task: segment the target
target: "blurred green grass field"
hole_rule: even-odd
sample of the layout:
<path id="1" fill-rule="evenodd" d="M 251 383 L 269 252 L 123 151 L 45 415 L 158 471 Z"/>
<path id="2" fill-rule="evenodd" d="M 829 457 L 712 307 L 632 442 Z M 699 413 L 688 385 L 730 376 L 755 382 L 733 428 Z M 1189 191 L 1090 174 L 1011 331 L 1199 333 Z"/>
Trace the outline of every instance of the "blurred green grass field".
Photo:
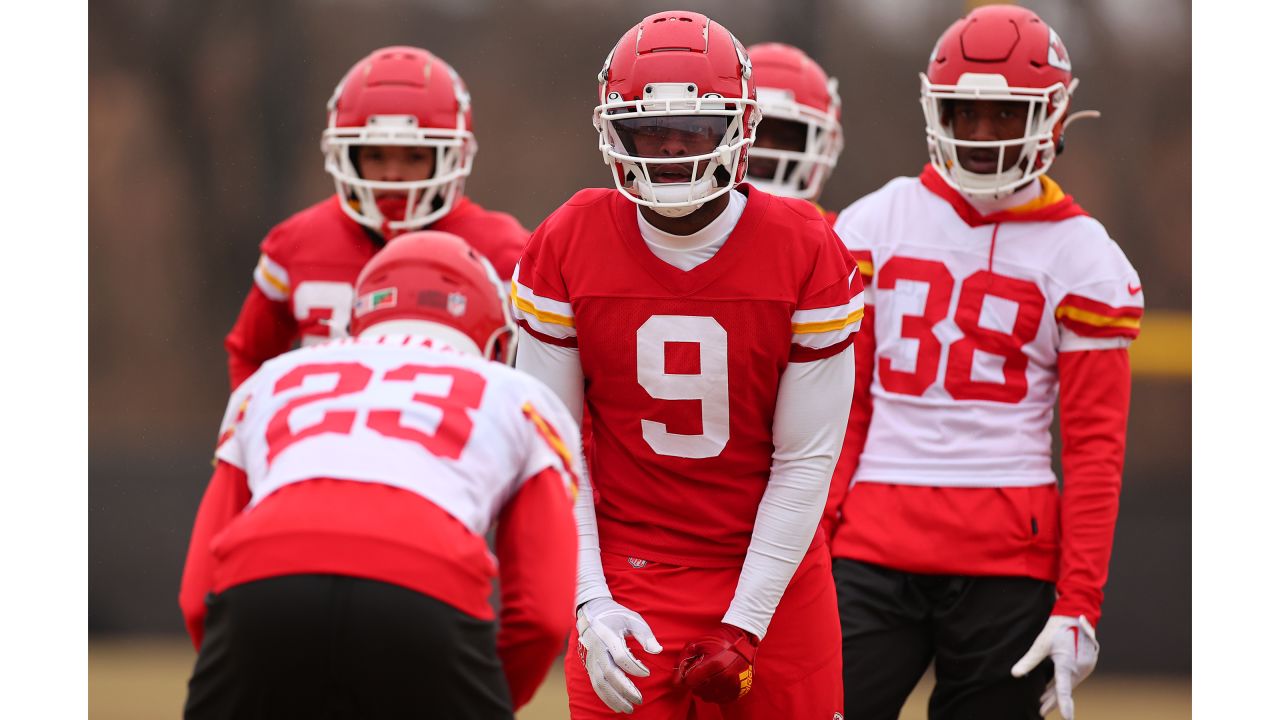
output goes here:
<path id="1" fill-rule="evenodd" d="M 194 653 L 186 638 L 129 638 L 125 639 L 95 639 L 89 643 L 89 717 L 94 720 L 170 720 L 180 717 L 186 681 L 194 661 Z M 1189 677 L 1120 677 L 1102 674 L 1090 678 L 1077 692 L 1077 717 L 1083 720 L 1178 720 L 1191 719 L 1191 682 Z M 562 667 L 558 662 L 531 703 L 518 713 L 518 720 L 560 720 L 568 717 Z M 901 717 L 905 720 L 924 720 L 929 683 L 927 678 L 911 697 Z"/>

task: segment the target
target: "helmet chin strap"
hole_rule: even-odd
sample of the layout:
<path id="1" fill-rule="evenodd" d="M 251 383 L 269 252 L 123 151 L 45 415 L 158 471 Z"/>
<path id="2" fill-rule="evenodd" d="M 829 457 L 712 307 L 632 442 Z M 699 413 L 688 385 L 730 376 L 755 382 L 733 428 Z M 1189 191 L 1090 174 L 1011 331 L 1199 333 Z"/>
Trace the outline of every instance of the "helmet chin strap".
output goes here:
<path id="1" fill-rule="evenodd" d="M 952 168 L 953 175 L 961 186 L 965 194 L 978 198 L 996 200 L 1014 193 L 1021 185 L 1015 185 L 1004 190 L 996 190 L 999 186 L 1015 183 L 1023 176 L 1023 172 L 1017 164 L 1011 169 L 999 173 L 987 174 L 974 173 L 966 170 L 958 164 Z"/>
<path id="2" fill-rule="evenodd" d="M 716 189 L 715 179 L 709 175 L 695 182 L 689 183 L 650 183 L 638 177 L 634 183 L 641 198 L 660 203 L 674 203 L 684 201 L 691 196 L 697 197 L 706 196 Z M 649 206 L 652 210 L 665 217 L 677 218 L 686 216 L 700 209 L 707 202 L 703 200 L 677 206 Z"/>
<path id="3" fill-rule="evenodd" d="M 665 217 L 674 218 L 684 217 L 692 213 L 701 208 L 704 203 L 697 203 L 699 204 L 676 207 L 655 207 L 649 208 L 657 213 Z"/>

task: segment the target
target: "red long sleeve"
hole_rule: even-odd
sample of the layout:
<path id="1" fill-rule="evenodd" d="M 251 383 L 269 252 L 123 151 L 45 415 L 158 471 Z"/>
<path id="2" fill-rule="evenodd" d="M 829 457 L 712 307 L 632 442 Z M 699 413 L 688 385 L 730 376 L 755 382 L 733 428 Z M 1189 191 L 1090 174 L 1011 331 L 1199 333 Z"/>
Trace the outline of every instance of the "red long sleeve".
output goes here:
<path id="1" fill-rule="evenodd" d="M 211 542 L 243 509 L 251 499 L 245 472 L 225 461 L 218 461 L 199 508 L 194 525 L 182 579 L 179 600 L 188 631 L 195 647 L 198 651 L 203 638 L 205 611 L 205 597 L 212 589 L 215 560 L 211 551 Z"/>
<path id="2" fill-rule="evenodd" d="M 855 367 L 855 381 L 853 399 L 843 445 L 834 470 L 821 524 L 829 540 L 834 537 L 835 528 L 838 523 L 839 510 L 848 492 L 849 486 L 864 447 L 872 414 L 872 402 L 870 391 L 874 369 L 875 348 L 875 329 L 874 306 L 866 305 L 861 329 L 854 337 Z"/>
<path id="3" fill-rule="evenodd" d="M 290 349 L 298 333 L 298 326 L 290 312 L 287 302 L 276 302 L 269 298 L 254 284 L 245 300 L 235 324 L 223 342 L 228 354 L 228 365 L 231 388 L 236 388 L 249 377 L 266 361 Z"/>
<path id="4" fill-rule="evenodd" d="M 1059 357 L 1060 417 L 1063 446 L 1063 487 L 1060 512 L 1061 536 L 1058 586 L 1059 598 L 1052 613 L 1073 616 L 1083 614 L 1097 625 L 1109 565 L 1119 504 L 1130 394 L 1130 371 L 1128 349 L 1121 348 L 1062 353 Z"/>
<path id="5" fill-rule="evenodd" d="M 554 658 L 564 647 L 573 623 L 573 600 L 576 577 L 575 563 L 565 559 L 577 557 L 576 526 L 564 487 L 564 480 L 553 470 L 547 469 L 527 481 L 513 500 L 507 504 L 499 518 L 495 544 L 501 583 L 501 609 L 498 651 L 509 684 L 514 708 L 518 709 L 530 700 L 543 680 Z"/>

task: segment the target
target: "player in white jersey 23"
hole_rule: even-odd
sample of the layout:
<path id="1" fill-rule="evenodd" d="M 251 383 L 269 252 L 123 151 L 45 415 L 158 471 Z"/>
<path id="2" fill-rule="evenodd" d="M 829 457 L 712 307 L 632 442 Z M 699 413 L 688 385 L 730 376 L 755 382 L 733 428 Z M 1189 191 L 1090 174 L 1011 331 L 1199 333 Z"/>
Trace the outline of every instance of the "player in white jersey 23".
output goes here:
<path id="1" fill-rule="evenodd" d="M 921 81 L 930 161 L 919 177 L 898 178 L 842 211 L 834 228 L 857 258 L 865 280 L 870 327 L 857 336 L 858 387 L 826 522 L 836 527 L 832 546 L 844 641 L 845 715 L 849 720 L 893 718 L 931 661 L 938 682 L 929 702 L 931 718 L 1038 718 L 1057 705 L 1066 719 L 1075 716 L 1071 690 L 1091 672 L 1098 656 L 1097 627 L 1117 516 L 1130 388 L 1128 346 L 1138 333 L 1143 308 L 1142 283 L 1117 243 L 1044 173 L 1060 152 L 1074 80 L 1063 40 L 1033 12 L 1013 6 L 984 6 L 956 22 L 939 38 Z M 1063 477 L 1061 494 L 1051 464 L 1050 424 L 1060 402 Z"/>
<path id="2" fill-rule="evenodd" d="M 512 327 L 498 279 L 487 261 L 458 236 L 425 231 L 396 238 L 366 265 L 357 281 L 350 337 L 296 350 L 267 362 L 233 393 L 218 442 L 215 472 L 196 519 L 179 599 L 198 653 L 185 710 L 187 718 L 398 717 L 507 718 L 534 694 L 571 628 L 576 550 L 572 505 L 582 467 L 578 429 L 560 400 L 540 382 L 491 358 L 507 353 Z M 495 575 L 502 584 L 501 620 L 497 632 L 489 599 Z M 484 537 L 496 522 L 496 559 Z"/>

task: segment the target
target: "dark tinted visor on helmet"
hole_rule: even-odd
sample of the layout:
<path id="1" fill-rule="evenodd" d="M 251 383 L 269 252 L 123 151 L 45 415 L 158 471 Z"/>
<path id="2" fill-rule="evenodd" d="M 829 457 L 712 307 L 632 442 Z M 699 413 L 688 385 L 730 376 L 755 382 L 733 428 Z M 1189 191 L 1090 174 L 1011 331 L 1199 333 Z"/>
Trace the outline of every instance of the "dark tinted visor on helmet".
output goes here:
<path id="1" fill-rule="evenodd" d="M 652 116 L 613 120 L 613 127 L 628 154 L 641 157 L 657 157 L 698 155 L 714 151 L 725 137 L 731 118 L 726 116 Z"/>
<path id="2" fill-rule="evenodd" d="M 805 151 L 807 142 L 809 125 L 803 122 L 787 120 L 776 118 L 764 117 L 757 127 L 755 139 L 753 147 L 760 147 L 799 152 Z"/>

